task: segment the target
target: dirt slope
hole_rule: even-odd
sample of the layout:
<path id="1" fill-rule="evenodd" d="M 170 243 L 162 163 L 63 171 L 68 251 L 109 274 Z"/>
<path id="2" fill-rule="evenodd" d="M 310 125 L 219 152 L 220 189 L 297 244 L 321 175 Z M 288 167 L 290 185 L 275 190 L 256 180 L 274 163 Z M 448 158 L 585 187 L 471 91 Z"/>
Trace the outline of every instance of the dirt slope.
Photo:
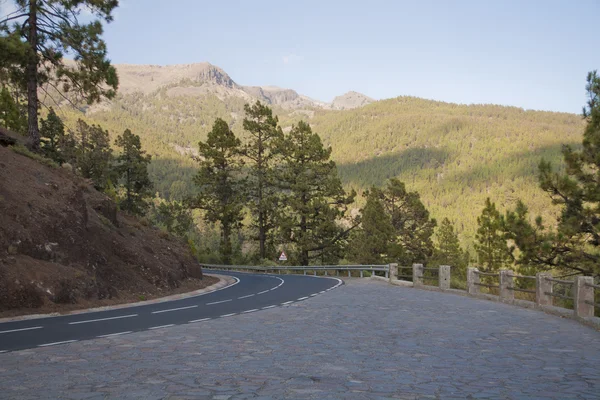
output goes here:
<path id="1" fill-rule="evenodd" d="M 151 227 L 145 226 L 137 219 L 117 211 L 115 205 L 107 196 L 94 190 L 90 184 L 64 168 L 54 168 L 14 152 L 12 147 L 0 147 L 0 315 L 63 310 L 150 298 L 194 289 L 214 283 L 214 278 L 205 278 L 202 282 L 202 271 L 185 244 Z"/>

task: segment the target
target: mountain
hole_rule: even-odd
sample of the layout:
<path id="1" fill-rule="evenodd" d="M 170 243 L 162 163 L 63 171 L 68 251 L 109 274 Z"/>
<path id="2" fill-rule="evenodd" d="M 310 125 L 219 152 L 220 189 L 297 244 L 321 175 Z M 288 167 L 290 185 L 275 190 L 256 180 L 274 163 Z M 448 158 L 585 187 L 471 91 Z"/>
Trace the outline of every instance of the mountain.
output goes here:
<path id="1" fill-rule="evenodd" d="M 233 131 L 243 139 L 244 104 L 258 99 L 271 105 L 285 132 L 301 119 L 305 119 L 332 149 L 332 157 L 336 162 L 344 184 L 361 192 L 372 185 L 384 185 L 387 178 L 397 177 L 406 183 L 410 190 L 417 190 L 435 219 L 451 218 L 464 244 L 472 242 L 481 210 L 488 195 L 503 210 L 513 206 L 518 198 L 523 199 L 530 207 L 532 215 L 541 214 L 551 222 L 556 212 L 547 195 L 537 185 L 537 166 L 543 157 L 562 169 L 561 145 L 568 144 L 577 147 L 581 143 L 584 121 L 575 114 L 525 110 L 520 108 L 494 105 L 461 105 L 404 96 L 377 101 L 352 91 L 328 104 L 314 101 L 292 90 L 266 86 L 241 86 L 221 69 L 209 63 L 162 67 L 118 65 L 122 88 L 115 99 L 82 115 L 63 109 L 63 115 L 71 127 L 79 117 L 98 124 L 116 136 L 128 128 L 141 136 L 144 146 L 154 158 L 149 170 L 157 191 L 164 197 L 183 198 L 194 190 L 192 179 L 198 167 L 191 157 L 197 152 L 197 142 L 205 139 L 216 117 L 222 118 L 229 123 Z M 364 200 L 359 196 L 355 208 Z"/>
<path id="2" fill-rule="evenodd" d="M 334 109 L 341 110 L 359 108 L 374 102 L 375 100 L 363 94 L 354 91 L 350 91 L 340 96 L 335 97 L 330 106 Z"/>
<path id="3" fill-rule="evenodd" d="M 258 100 L 271 105 L 276 105 L 286 109 L 313 108 L 322 108 L 332 106 L 299 94 L 295 90 L 281 88 L 274 86 L 243 86 L 238 84 L 222 69 L 209 63 L 202 63 L 162 66 L 152 65 L 142 65 L 120 64 L 115 65 L 120 79 L 119 92 L 124 95 L 138 93 L 148 95 L 162 88 L 166 88 L 168 97 L 200 97 L 212 94 L 224 101 L 228 98 L 235 97 L 248 102 Z"/>

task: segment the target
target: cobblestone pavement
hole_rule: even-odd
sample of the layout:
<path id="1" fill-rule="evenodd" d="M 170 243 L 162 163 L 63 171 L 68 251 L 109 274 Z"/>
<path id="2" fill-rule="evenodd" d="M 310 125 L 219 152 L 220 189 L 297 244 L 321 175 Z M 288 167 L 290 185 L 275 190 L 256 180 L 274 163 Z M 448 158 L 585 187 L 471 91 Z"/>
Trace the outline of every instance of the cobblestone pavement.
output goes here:
<path id="1" fill-rule="evenodd" d="M 0 354 L 0 398 L 10 399 L 49 398 L 82 399 L 122 398 L 149 399 L 244 399 L 295 398 L 301 399 L 468 398 L 552 398 L 561 399 L 600 398 L 600 333 L 578 323 L 532 310 L 448 294 L 391 286 L 382 282 L 356 279 L 337 289 L 305 301 L 279 308 L 167 328 L 52 347 Z"/>

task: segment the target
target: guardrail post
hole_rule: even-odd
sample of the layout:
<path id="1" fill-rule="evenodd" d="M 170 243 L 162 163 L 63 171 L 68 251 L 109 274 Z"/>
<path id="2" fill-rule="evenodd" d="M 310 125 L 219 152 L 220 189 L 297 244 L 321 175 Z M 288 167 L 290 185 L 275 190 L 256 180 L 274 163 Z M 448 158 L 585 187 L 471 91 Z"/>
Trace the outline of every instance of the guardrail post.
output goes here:
<path id="1" fill-rule="evenodd" d="M 439 268 L 439 287 L 440 289 L 445 290 L 450 289 L 451 271 L 451 267 L 447 265 L 441 265 Z"/>
<path id="2" fill-rule="evenodd" d="M 363 278 L 363 270 L 360 270 L 360 278 Z"/>
<path id="3" fill-rule="evenodd" d="M 417 287 L 418 286 L 423 286 L 423 282 L 424 268 L 423 264 L 413 264 L 413 286 Z"/>
<path id="4" fill-rule="evenodd" d="M 594 317 L 594 288 L 587 285 L 593 285 L 594 281 L 593 277 L 577 276 L 574 283 L 574 307 L 575 315 L 583 318 Z"/>
<path id="5" fill-rule="evenodd" d="M 541 272 L 536 274 L 536 304 L 540 306 L 551 306 L 553 303 L 553 299 L 551 295 L 549 295 L 553 292 L 553 283 L 545 278 L 551 278 L 551 274 Z M 551 293 L 547 295 L 546 293 Z"/>
<path id="6" fill-rule="evenodd" d="M 388 265 L 389 275 L 389 280 L 392 281 L 397 280 L 398 278 L 398 264 L 396 263 L 391 263 Z"/>
<path id="7" fill-rule="evenodd" d="M 477 275 L 478 270 L 477 268 L 469 267 L 468 266 L 467 273 L 467 290 L 468 294 L 473 295 L 479 294 L 479 287 L 477 284 L 481 283 L 480 282 L 480 278 L 478 274 Z"/>
<path id="8" fill-rule="evenodd" d="M 315 270 L 313 270 L 313 276 L 317 276 L 317 271 Z"/>
<path id="9" fill-rule="evenodd" d="M 351 277 L 351 270 L 348 270 L 348 277 Z"/>
<path id="10" fill-rule="evenodd" d="M 504 301 L 510 302 L 514 300 L 514 290 L 512 290 L 514 287 L 514 280 L 512 275 L 512 271 L 508 270 L 499 270 L 500 290 L 500 299 Z"/>

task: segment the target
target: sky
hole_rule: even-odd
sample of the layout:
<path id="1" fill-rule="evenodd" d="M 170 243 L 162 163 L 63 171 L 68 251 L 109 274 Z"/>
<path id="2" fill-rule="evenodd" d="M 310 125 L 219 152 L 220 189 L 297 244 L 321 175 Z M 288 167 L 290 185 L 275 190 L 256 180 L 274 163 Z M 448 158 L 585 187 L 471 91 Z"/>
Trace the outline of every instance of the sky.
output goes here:
<path id="1" fill-rule="evenodd" d="M 113 63 L 166 65 L 207 61 L 222 68 L 238 83 L 244 85 L 273 85 L 291 89 L 324 102 L 353 89 L 378 100 L 407 95 L 463 104 L 488 103 L 516 106 L 529 109 L 580 113 L 585 101 L 585 80 L 587 72 L 600 67 L 600 54 L 595 47 L 600 0 L 457 0 L 453 1 L 309 0 L 296 1 L 238 0 L 121 0 L 113 22 L 105 27 L 105 40 Z M 7 8 L 10 0 L 0 0 L 0 7 Z"/>

